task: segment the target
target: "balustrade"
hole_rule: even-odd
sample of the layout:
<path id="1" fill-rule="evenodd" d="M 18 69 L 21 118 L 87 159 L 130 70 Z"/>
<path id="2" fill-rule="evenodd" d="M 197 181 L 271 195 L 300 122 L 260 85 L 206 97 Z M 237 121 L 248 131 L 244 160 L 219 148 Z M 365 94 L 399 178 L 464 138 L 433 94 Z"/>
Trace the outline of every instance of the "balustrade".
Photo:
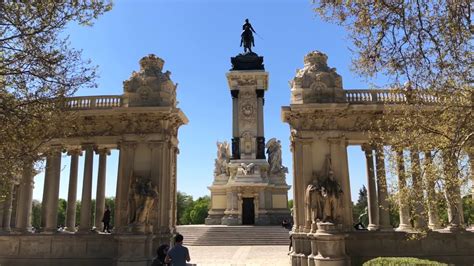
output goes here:
<path id="1" fill-rule="evenodd" d="M 67 98 L 65 104 L 67 108 L 75 110 L 94 109 L 107 109 L 117 107 L 122 107 L 122 95 L 107 95 L 105 96 L 93 96 L 77 97 L 73 97 Z"/>

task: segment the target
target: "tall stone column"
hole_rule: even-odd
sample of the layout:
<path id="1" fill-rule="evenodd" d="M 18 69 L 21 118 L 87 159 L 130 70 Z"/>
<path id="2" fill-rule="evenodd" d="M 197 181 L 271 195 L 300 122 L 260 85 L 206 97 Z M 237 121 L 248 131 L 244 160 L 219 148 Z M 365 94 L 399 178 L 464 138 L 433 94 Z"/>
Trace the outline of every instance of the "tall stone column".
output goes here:
<path id="1" fill-rule="evenodd" d="M 232 124 L 232 158 L 235 159 L 240 159 L 240 145 L 239 124 L 239 119 L 238 100 L 239 90 L 231 90 L 232 102 L 233 121 Z"/>
<path id="2" fill-rule="evenodd" d="M 454 158 L 443 152 L 443 163 L 444 173 L 446 177 L 445 180 L 445 194 L 447 203 L 448 213 L 448 225 L 446 229 L 452 231 L 457 231 L 462 229 L 463 223 L 463 214 L 462 201 L 459 182 L 458 177 L 458 161 Z"/>
<path id="3" fill-rule="evenodd" d="M 305 188 L 301 181 L 302 172 L 301 174 L 302 166 L 302 144 L 296 136 L 291 136 L 291 150 L 293 154 L 292 158 L 293 172 L 293 207 L 292 211 L 293 221 L 293 225 L 292 232 L 299 232 L 299 226 L 305 223 L 304 215 L 300 216 L 301 210 L 302 208 L 304 212 L 304 202 L 302 202 L 302 198 L 301 194 Z"/>
<path id="4" fill-rule="evenodd" d="M 70 232 L 75 232 L 76 230 L 75 226 L 76 222 L 76 209 L 77 189 L 78 167 L 79 156 L 83 155 L 81 149 L 74 149 L 67 152 L 71 156 L 70 165 L 69 186 L 68 191 L 68 195 L 66 215 L 66 230 Z"/>
<path id="5" fill-rule="evenodd" d="M 388 196 L 387 187 L 386 174 L 384 156 L 383 145 L 377 145 L 375 154 L 376 158 L 377 187 L 378 198 L 379 202 L 379 227 L 381 231 L 387 230 L 391 230 L 393 229 L 390 223 L 389 208 Z"/>
<path id="6" fill-rule="evenodd" d="M 33 168 L 33 163 L 26 163 L 23 169 L 22 178 L 20 182 L 19 192 L 17 204 L 16 217 L 15 231 L 22 232 L 29 232 L 31 229 L 30 219 L 29 218 L 31 214 L 32 206 L 33 180 L 34 176 L 36 172 Z"/>
<path id="7" fill-rule="evenodd" d="M 435 181 L 433 176 L 432 161 L 432 156 L 430 151 L 425 151 L 424 156 L 424 170 L 425 176 L 424 180 L 427 191 L 428 211 L 428 229 L 434 230 L 441 229 L 437 205 L 437 201 L 435 193 Z"/>
<path id="8" fill-rule="evenodd" d="M 399 213 L 400 219 L 399 226 L 395 231 L 408 231 L 413 230 L 409 220 L 410 219 L 409 214 L 409 207 L 407 203 L 405 198 L 408 194 L 408 189 L 406 183 L 406 175 L 405 170 L 403 150 L 396 150 L 398 180 L 399 198 L 398 196 L 399 206 Z"/>
<path id="9" fill-rule="evenodd" d="M 162 146 L 162 167 L 161 171 L 162 181 L 162 189 L 159 188 L 162 195 L 160 198 L 161 200 L 161 209 L 164 215 L 161 215 L 161 233 L 167 234 L 170 233 L 170 221 L 169 219 L 171 215 L 171 200 L 170 196 L 171 196 L 170 192 L 171 188 L 171 176 L 170 167 L 171 159 L 170 161 L 171 153 L 170 141 L 165 141 Z"/>
<path id="10" fill-rule="evenodd" d="M 257 98 L 257 139 L 256 137 L 257 143 L 257 159 L 265 159 L 265 148 L 264 127 L 264 112 L 263 108 L 264 104 L 264 91 L 265 90 L 261 89 L 260 90 L 256 90 Z"/>
<path id="11" fill-rule="evenodd" d="M 369 221 L 368 230 L 373 231 L 378 229 L 378 203 L 376 189 L 376 182 L 374 173 L 374 169 L 373 150 L 371 146 L 367 144 L 362 145 L 362 149 L 365 153 L 366 158 L 368 189 L 368 215 Z"/>
<path id="12" fill-rule="evenodd" d="M 414 201 L 414 210 L 412 213 L 414 220 L 414 226 L 418 229 L 425 228 L 427 225 L 425 217 L 424 204 L 424 193 L 422 183 L 423 185 L 421 174 L 421 168 L 419 154 L 417 151 L 410 151 L 412 174 L 412 180 L 413 188 L 411 197 Z"/>
<path id="13" fill-rule="evenodd" d="M 299 214 L 305 217 L 305 200 L 304 202 L 305 194 L 305 190 L 308 184 L 312 183 L 313 175 L 313 169 L 312 146 L 312 141 L 308 139 L 304 139 L 306 140 L 302 140 L 302 156 L 303 160 L 302 165 L 302 175 L 301 177 L 303 186 L 301 188 L 301 192 L 298 196 L 301 205 L 299 211 L 298 209 Z M 311 228 L 311 224 L 305 224 L 305 226 L 300 228 L 300 232 L 310 233 Z M 306 217 L 306 220 L 312 220 L 312 217 Z"/>
<path id="14" fill-rule="evenodd" d="M 161 211 L 161 196 L 162 176 L 160 171 L 162 167 L 162 157 L 161 159 L 162 143 L 160 142 L 150 142 L 149 145 L 151 152 L 151 167 L 150 171 L 151 177 L 153 184 L 157 185 L 160 191 L 159 196 L 158 204 L 155 204 L 152 214 L 153 220 L 153 229 L 156 234 L 159 234 L 161 223 L 161 216 L 165 215 L 165 213 Z"/>
<path id="15" fill-rule="evenodd" d="M 128 204 L 128 195 L 131 175 L 133 174 L 133 169 L 135 157 L 135 153 L 136 143 L 124 141 L 119 146 L 120 151 L 119 158 L 119 167 L 117 181 L 116 195 L 115 208 L 114 229 L 114 233 L 121 233 L 125 231 L 128 225 L 128 218 L 127 214 Z"/>
<path id="16" fill-rule="evenodd" d="M 80 220 L 79 231 L 83 233 L 89 233 L 92 227 L 91 224 L 91 207 L 92 185 L 93 166 L 94 146 L 91 144 L 87 144 L 83 146 L 85 152 L 84 171 L 82 191 L 81 206 Z"/>
<path id="17" fill-rule="evenodd" d="M 107 148 L 98 148 L 96 151 L 97 154 L 99 154 L 99 163 L 97 183 L 96 198 L 95 222 L 96 230 L 102 230 L 102 220 L 105 209 L 105 200 L 106 178 L 106 170 L 107 156 L 110 155 L 110 150 Z"/>
<path id="18" fill-rule="evenodd" d="M 52 233 L 57 231 L 57 221 L 58 203 L 60 182 L 61 154 L 61 148 L 57 146 L 51 148 L 47 156 L 43 196 L 41 215 L 43 233 Z"/>
<path id="19" fill-rule="evenodd" d="M 347 140 L 343 137 L 339 138 L 334 138 L 328 139 L 330 146 L 331 158 L 338 158 L 332 160 L 334 174 L 341 186 L 342 191 L 342 203 L 340 215 L 344 218 L 342 222 L 345 230 L 351 231 L 353 228 L 352 209 L 352 205 L 350 185 L 349 171 L 348 167 L 347 146 Z"/>
<path id="20" fill-rule="evenodd" d="M 9 190 L 4 202 L 3 207 L 3 218 L 2 216 L 3 224 L 2 231 L 5 232 L 11 232 L 11 222 L 13 198 L 14 188 L 15 185 L 16 184 L 12 183 L 7 186 L 9 186 L 8 190 Z"/>

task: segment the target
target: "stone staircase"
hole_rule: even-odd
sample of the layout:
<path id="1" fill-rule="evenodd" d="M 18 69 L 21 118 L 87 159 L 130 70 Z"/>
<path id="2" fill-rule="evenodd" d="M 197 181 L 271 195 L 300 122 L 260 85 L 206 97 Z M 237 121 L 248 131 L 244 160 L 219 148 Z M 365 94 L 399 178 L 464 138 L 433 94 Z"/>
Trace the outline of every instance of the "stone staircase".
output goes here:
<path id="1" fill-rule="evenodd" d="M 177 226 L 177 232 L 184 236 L 184 245 L 195 246 L 243 246 L 266 245 L 289 245 L 289 231 L 280 226 L 235 226 L 213 225 L 185 225 L 183 226 Z"/>

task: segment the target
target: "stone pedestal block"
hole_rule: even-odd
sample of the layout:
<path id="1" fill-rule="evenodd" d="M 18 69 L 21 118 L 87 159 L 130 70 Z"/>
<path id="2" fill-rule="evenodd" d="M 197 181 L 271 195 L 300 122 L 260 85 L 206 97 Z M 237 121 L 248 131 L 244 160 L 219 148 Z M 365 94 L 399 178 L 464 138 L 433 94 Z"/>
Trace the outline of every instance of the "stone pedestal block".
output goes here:
<path id="1" fill-rule="evenodd" d="M 119 266 L 147 266 L 151 260 L 154 253 L 152 249 L 154 236 L 150 235 L 120 235 L 115 237 L 118 243 L 116 265 Z"/>
<path id="2" fill-rule="evenodd" d="M 224 216 L 221 221 L 222 225 L 241 225 L 242 223 L 241 218 L 236 215 L 230 214 Z"/>
<path id="3" fill-rule="evenodd" d="M 334 224 L 330 223 L 318 223 L 318 229 L 314 235 L 315 241 L 312 241 L 312 250 L 311 254 L 318 254 L 315 256 L 313 256 L 314 264 L 316 266 L 341 266 L 350 265 L 349 260 L 345 253 L 345 235 L 341 233 Z M 317 251 L 313 249 L 317 247 Z"/>

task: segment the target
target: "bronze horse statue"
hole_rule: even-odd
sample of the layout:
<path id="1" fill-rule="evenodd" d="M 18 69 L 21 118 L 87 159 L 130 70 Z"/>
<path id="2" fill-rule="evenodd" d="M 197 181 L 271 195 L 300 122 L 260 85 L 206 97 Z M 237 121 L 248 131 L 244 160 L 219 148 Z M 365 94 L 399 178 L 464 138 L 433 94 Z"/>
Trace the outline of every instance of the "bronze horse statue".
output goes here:
<path id="1" fill-rule="evenodd" d="M 254 40 L 253 33 L 255 33 L 255 31 L 250 23 L 248 19 L 247 20 L 246 18 L 245 23 L 242 27 L 243 30 L 241 34 L 241 41 L 240 46 L 242 47 L 243 45 L 244 49 L 244 53 L 251 52 L 252 52 L 252 46 L 256 46 L 254 44 Z"/>

